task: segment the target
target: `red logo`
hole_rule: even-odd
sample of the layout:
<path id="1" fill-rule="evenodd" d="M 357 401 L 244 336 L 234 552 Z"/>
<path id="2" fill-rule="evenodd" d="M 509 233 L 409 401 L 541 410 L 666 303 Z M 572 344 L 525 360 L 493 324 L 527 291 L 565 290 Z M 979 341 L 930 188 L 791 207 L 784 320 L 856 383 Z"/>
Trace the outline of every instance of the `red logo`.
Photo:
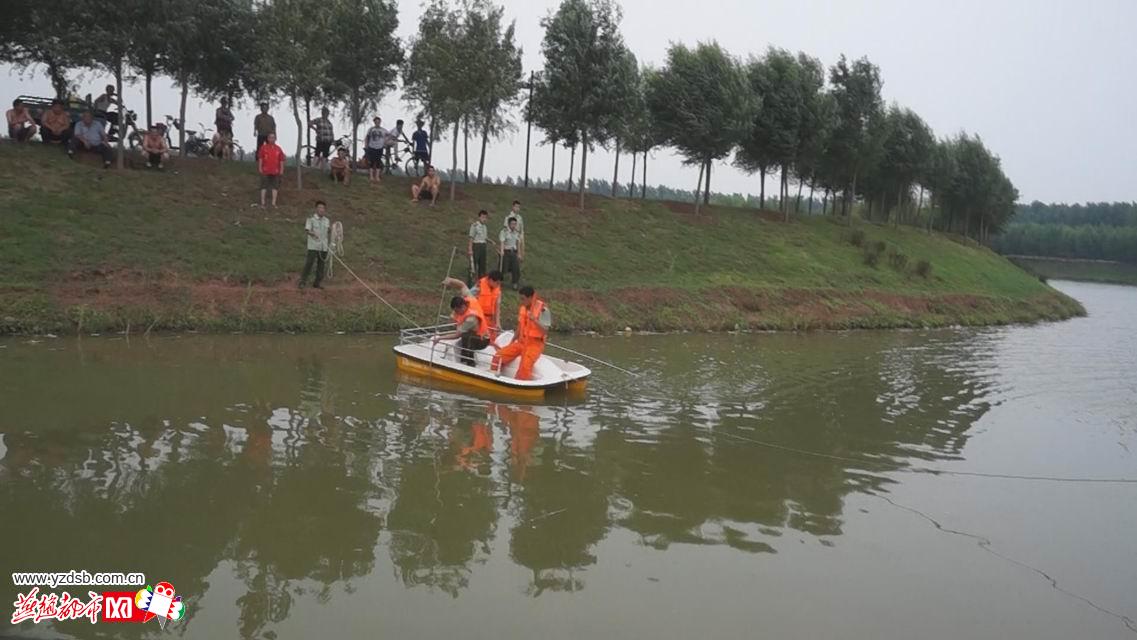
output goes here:
<path id="1" fill-rule="evenodd" d="M 127 591 L 118 591 L 114 592 L 103 592 L 103 622 L 120 623 L 140 623 L 145 621 L 146 613 L 135 606 L 135 593 Z"/>

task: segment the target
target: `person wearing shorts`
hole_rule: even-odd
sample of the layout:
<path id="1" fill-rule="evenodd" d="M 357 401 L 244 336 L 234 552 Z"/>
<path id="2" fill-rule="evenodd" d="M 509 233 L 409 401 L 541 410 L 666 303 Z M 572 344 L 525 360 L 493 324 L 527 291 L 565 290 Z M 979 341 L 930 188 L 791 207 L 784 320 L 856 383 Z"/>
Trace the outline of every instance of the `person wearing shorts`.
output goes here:
<path id="1" fill-rule="evenodd" d="M 418 184 L 412 184 L 412 203 L 420 201 L 430 201 L 432 206 L 436 203 L 441 187 L 441 182 L 433 166 L 427 165 L 426 174 Z"/>
<path id="2" fill-rule="evenodd" d="M 265 208 L 267 191 L 271 191 L 271 202 L 273 207 L 277 207 L 277 200 L 286 158 L 285 153 L 276 143 L 276 137 L 275 133 L 270 133 L 265 142 L 257 152 L 258 169 L 261 177 L 260 184 L 260 207 Z"/>
<path id="3" fill-rule="evenodd" d="M 377 116 L 373 119 L 374 125 L 367 132 L 365 138 L 365 156 L 369 169 L 369 182 L 376 183 L 381 182 L 382 170 L 382 160 L 388 133 L 381 125 L 381 118 Z"/>
<path id="4" fill-rule="evenodd" d="M 321 111 L 321 117 L 313 120 L 309 123 L 310 128 L 315 129 L 316 134 L 315 155 L 316 163 L 317 167 L 322 169 L 325 163 L 330 157 L 331 148 L 335 140 L 334 129 L 329 116 L 330 112 L 328 108 L 324 107 Z"/>
<path id="5" fill-rule="evenodd" d="M 416 122 L 416 131 L 413 132 L 411 137 L 413 146 L 414 158 L 429 166 L 430 161 L 430 138 L 428 132 L 424 130 L 424 123 L 421 119 Z"/>
<path id="6" fill-rule="evenodd" d="M 35 134 L 37 130 L 34 120 L 30 112 L 20 99 L 17 98 L 13 103 L 12 109 L 8 110 L 6 114 L 9 137 L 18 142 L 26 142 L 31 140 Z"/>

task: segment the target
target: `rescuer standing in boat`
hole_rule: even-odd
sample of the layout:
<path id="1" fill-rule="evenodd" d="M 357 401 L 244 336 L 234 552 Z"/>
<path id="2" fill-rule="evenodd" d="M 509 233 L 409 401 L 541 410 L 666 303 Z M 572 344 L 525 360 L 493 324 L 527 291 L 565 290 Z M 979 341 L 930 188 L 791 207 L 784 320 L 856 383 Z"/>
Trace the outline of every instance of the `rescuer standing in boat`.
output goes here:
<path id="1" fill-rule="evenodd" d="M 521 360 L 516 376 L 518 380 L 532 380 L 533 366 L 542 353 L 545 346 L 547 334 L 552 322 L 550 311 L 543 301 L 538 298 L 532 286 L 527 285 L 520 288 L 521 304 L 518 314 L 518 325 L 512 342 L 499 350 L 493 358 L 491 365 L 491 371 L 499 371 L 519 356 Z"/>
<path id="2" fill-rule="evenodd" d="M 433 336 L 434 344 L 441 340 L 459 339 L 459 362 L 471 366 L 475 366 L 474 351 L 482 350 L 490 345 L 490 326 L 477 299 L 461 281 L 448 277 L 443 283 L 444 286 L 453 286 L 455 283 L 461 287 L 462 295 L 454 296 L 451 300 L 452 317 L 456 326 L 456 331 L 450 334 Z"/>

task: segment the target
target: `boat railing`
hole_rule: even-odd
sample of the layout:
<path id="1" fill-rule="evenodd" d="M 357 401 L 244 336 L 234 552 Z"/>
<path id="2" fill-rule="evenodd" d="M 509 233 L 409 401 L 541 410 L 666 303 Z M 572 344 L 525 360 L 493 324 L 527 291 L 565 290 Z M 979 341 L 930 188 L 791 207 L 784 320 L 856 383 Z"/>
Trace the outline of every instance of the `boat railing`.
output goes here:
<path id="1" fill-rule="evenodd" d="M 410 328 L 400 330 L 400 344 L 415 344 L 425 342 L 437 335 L 456 332 L 456 323 L 448 323 L 438 325 Z"/>

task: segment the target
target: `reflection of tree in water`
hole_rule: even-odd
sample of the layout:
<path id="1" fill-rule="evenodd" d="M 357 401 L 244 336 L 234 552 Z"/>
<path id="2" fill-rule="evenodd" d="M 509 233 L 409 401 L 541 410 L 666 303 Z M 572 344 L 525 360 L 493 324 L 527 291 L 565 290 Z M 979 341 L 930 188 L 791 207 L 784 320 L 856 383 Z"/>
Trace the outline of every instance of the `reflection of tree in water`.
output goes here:
<path id="1" fill-rule="evenodd" d="M 574 571 L 597 562 L 590 549 L 603 538 L 608 526 L 607 490 L 597 475 L 591 450 L 581 450 L 561 444 L 543 443 L 539 452 L 533 451 L 540 441 L 538 416 L 529 408 L 515 409 L 503 406 L 498 408 L 497 414 L 511 434 L 511 463 L 522 467 L 513 469 L 513 477 L 521 478 L 522 489 L 514 499 L 520 501 L 516 524 L 511 532 L 510 555 L 518 563 L 531 569 L 533 577 L 527 593 L 538 595 L 547 590 L 574 591 L 584 587 Z"/>
<path id="2" fill-rule="evenodd" d="M 391 531 L 390 554 L 402 581 L 408 586 L 426 585 L 454 596 L 469 583 L 469 563 L 487 556 L 497 517 L 492 480 L 485 476 L 462 471 L 461 457 L 464 449 L 472 446 L 475 437 L 485 438 L 485 433 L 478 435 L 470 424 L 466 429 L 450 428 L 462 432 L 448 441 L 435 441 L 432 449 L 413 456 L 400 466 L 397 497 L 387 519 Z"/>

